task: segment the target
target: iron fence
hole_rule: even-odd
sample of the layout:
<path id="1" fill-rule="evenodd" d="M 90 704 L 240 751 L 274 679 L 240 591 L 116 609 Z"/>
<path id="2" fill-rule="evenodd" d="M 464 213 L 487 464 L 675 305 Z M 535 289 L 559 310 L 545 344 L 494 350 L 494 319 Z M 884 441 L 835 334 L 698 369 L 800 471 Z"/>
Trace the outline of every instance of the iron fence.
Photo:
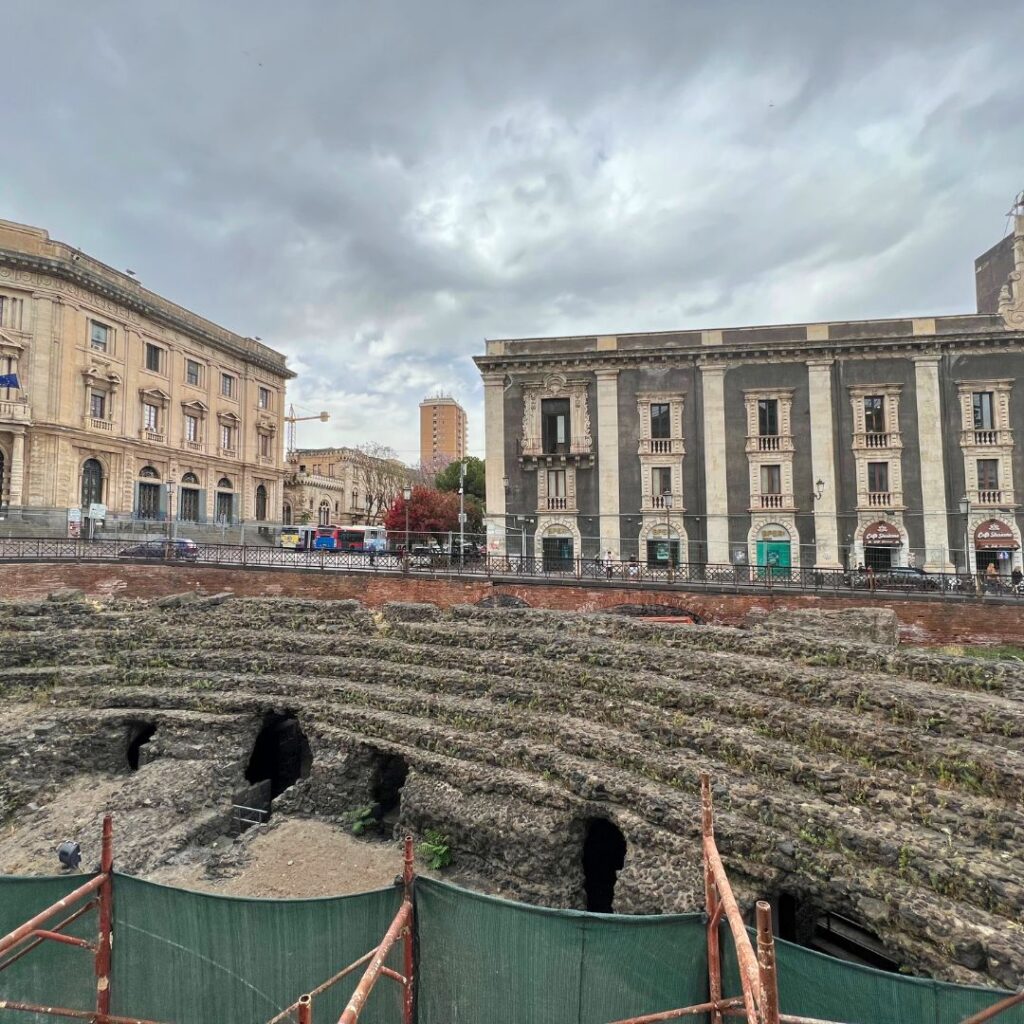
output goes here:
<path id="1" fill-rule="evenodd" d="M 450 578 L 478 578 L 575 582 L 595 586 L 678 588 L 682 590 L 705 589 L 719 591 L 915 594 L 945 600 L 1007 599 L 1024 601 L 1024 584 L 1018 576 L 926 573 L 906 569 L 885 571 L 746 566 L 708 563 L 657 563 L 579 558 L 568 559 L 510 555 L 465 555 L 437 553 L 312 550 L 303 551 L 260 545 L 151 540 L 136 544 L 114 539 L 92 540 L 41 537 L 0 539 L 0 562 L 33 561 L 107 562 L 299 569 L 324 572 L 374 573 Z"/>

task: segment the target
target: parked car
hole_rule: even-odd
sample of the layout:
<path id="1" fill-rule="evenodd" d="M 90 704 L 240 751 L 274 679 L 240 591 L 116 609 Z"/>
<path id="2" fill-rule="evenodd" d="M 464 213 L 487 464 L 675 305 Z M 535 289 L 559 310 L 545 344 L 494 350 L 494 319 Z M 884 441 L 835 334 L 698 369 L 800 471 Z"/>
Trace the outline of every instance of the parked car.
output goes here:
<path id="1" fill-rule="evenodd" d="M 439 545 L 413 545 L 410 550 L 410 565 L 414 568 L 430 568 L 440 564 L 443 553 Z"/>
<path id="2" fill-rule="evenodd" d="M 193 540 L 186 538 L 178 538 L 174 540 L 152 540 L 120 550 L 119 556 L 124 557 L 162 559 L 180 559 L 194 561 L 198 558 L 198 546 Z"/>

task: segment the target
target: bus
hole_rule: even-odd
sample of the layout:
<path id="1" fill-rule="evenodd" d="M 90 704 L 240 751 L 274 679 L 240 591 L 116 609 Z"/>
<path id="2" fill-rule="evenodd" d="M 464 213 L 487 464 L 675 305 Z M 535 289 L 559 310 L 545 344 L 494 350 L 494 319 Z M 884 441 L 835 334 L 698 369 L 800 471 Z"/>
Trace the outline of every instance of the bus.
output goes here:
<path id="1" fill-rule="evenodd" d="M 308 525 L 290 525 L 282 528 L 280 535 L 280 546 L 284 549 L 303 551 L 313 549 L 316 532 L 316 527 Z"/>
<path id="2" fill-rule="evenodd" d="M 351 552 L 368 552 L 383 553 L 387 547 L 387 531 L 381 526 L 330 526 L 317 527 L 314 545 L 316 549 Z"/>

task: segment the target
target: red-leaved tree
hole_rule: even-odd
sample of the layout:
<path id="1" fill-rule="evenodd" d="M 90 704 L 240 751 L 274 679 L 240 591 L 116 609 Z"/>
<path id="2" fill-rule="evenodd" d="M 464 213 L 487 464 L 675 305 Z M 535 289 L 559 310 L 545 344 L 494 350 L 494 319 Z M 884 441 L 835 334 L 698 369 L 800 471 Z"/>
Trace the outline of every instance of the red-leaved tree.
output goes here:
<path id="1" fill-rule="evenodd" d="M 459 495 L 417 485 L 413 490 L 408 505 L 409 512 L 408 525 L 411 537 L 421 537 L 425 535 L 443 536 L 450 531 L 457 532 L 459 528 L 458 516 L 459 510 Z M 403 533 L 406 527 L 406 501 L 400 494 L 392 503 L 385 516 L 384 525 L 389 532 L 395 534 Z"/>

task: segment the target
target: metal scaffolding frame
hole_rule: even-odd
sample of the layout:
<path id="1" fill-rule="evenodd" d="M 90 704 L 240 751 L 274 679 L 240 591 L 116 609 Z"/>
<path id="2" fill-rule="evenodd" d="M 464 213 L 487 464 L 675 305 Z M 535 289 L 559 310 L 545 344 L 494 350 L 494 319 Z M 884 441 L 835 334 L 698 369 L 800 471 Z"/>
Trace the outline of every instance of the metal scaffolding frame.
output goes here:
<path id="1" fill-rule="evenodd" d="M 760 900 L 756 906 L 756 953 L 715 843 L 710 775 L 701 773 L 702 858 L 704 879 L 709 1001 L 700 1004 L 622 1019 L 612 1024 L 650 1024 L 707 1014 L 711 1024 L 722 1024 L 724 1018 L 741 1017 L 751 1024 L 841 1024 L 837 1022 L 782 1013 L 779 1006 L 778 981 L 770 904 Z M 0 973 L 47 940 L 89 950 L 94 953 L 96 984 L 95 1010 L 78 1010 L 0 998 L 0 1009 L 87 1021 L 97 1024 L 162 1024 L 155 1021 L 110 1014 L 113 905 L 113 828 L 110 814 L 103 818 L 101 872 L 0 939 Z M 405 836 L 401 904 L 379 944 L 285 1008 L 266 1024 L 281 1024 L 286 1021 L 313 1024 L 314 999 L 360 967 L 368 965 L 336 1024 L 356 1024 L 379 978 L 388 977 L 403 987 L 402 1024 L 414 1024 L 416 968 L 413 839 Z M 742 994 L 723 996 L 720 926 L 724 915 L 734 944 Z M 1024 989 L 963 1020 L 960 1024 L 981 1024 L 1024 1002 Z M 95 942 L 64 934 L 64 929 L 94 909 L 98 910 L 98 934 Z M 385 962 L 398 941 L 403 945 L 403 974 L 387 967 Z M 72 910 L 57 923 L 44 928 L 56 915 Z"/>

